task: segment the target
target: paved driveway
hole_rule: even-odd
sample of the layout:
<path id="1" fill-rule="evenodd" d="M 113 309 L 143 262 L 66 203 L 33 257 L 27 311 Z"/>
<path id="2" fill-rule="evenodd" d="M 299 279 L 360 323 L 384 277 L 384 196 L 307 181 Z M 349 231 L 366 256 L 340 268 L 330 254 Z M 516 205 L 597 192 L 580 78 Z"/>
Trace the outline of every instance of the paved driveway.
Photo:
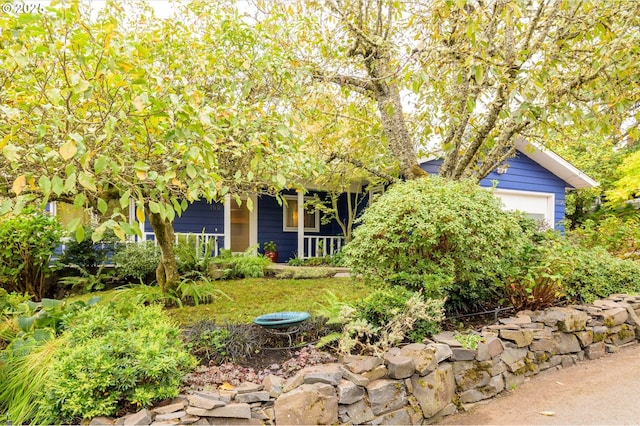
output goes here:
<path id="1" fill-rule="evenodd" d="M 499 397 L 485 404 L 479 405 L 467 412 L 451 416 L 441 420 L 438 424 L 489 425 L 640 425 L 640 346 L 636 345 L 595 360 L 582 362 L 574 366 L 551 372 L 544 372 L 521 385 L 507 395 Z"/>

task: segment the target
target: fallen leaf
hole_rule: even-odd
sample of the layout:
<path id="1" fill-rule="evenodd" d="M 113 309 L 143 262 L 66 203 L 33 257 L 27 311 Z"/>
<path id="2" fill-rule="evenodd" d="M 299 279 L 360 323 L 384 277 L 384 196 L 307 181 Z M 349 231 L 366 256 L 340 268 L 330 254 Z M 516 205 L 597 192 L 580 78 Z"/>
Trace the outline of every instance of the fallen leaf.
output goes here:
<path id="1" fill-rule="evenodd" d="M 539 412 L 541 415 L 548 416 L 554 416 L 555 414 L 555 412 L 551 411 L 543 411 Z"/>
<path id="2" fill-rule="evenodd" d="M 227 382 L 226 382 L 219 386 L 219 389 L 226 390 L 233 390 L 234 388 L 234 386 Z"/>

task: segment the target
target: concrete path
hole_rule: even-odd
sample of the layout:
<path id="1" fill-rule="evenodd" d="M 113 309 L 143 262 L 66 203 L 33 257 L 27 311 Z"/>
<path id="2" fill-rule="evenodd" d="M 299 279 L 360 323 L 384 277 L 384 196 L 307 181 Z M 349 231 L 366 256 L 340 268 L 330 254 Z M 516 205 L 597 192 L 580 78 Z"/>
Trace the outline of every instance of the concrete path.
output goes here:
<path id="1" fill-rule="evenodd" d="M 544 372 L 521 385 L 510 393 L 473 408 L 469 411 L 442 419 L 438 424 L 485 425 L 640 425 L 640 346 L 635 345 L 592 361 L 585 360 L 574 366 L 558 370 Z"/>

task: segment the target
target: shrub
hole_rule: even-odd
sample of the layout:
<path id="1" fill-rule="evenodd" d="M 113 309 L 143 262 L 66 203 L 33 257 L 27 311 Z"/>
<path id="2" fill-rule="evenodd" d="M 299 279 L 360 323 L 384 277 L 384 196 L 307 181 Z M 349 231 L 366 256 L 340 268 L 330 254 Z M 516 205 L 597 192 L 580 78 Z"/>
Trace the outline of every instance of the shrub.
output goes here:
<path id="1" fill-rule="evenodd" d="M 569 236 L 584 248 L 602 247 L 619 258 L 629 258 L 635 260 L 640 260 L 640 224 L 637 218 L 633 217 L 624 218 L 616 216 L 607 216 L 597 222 L 590 219 L 586 220 L 578 227 L 570 232 Z"/>
<path id="2" fill-rule="evenodd" d="M 146 307 L 129 304 L 117 305 L 100 305 L 88 312 L 80 312 L 71 320 L 61 338 L 68 343 L 57 349 L 50 378 L 43 389 L 43 410 L 58 421 L 70 422 L 102 415 L 111 417 L 121 408 L 148 406 L 154 402 L 178 395 L 182 378 L 195 364 L 195 359 L 183 349 L 178 329 L 165 315 L 159 306 Z"/>
<path id="3" fill-rule="evenodd" d="M 216 264 L 220 268 L 224 270 L 223 276 L 225 279 L 246 278 L 258 278 L 264 276 L 266 268 L 271 264 L 270 260 L 261 255 L 254 255 L 255 246 L 248 248 L 244 253 L 238 254 L 234 254 L 229 250 L 222 250 L 218 257 L 213 258 L 212 263 Z"/>
<path id="4" fill-rule="evenodd" d="M 459 302 L 460 308 L 481 302 L 488 297 L 495 297 L 497 279 L 503 276 L 507 265 L 516 256 L 524 241 L 521 227 L 513 214 L 503 212 L 499 202 L 490 191 L 481 188 L 474 182 L 448 181 L 434 177 L 405 182 L 394 185 L 362 214 L 360 226 L 354 231 L 354 238 L 344 249 L 345 263 L 356 273 L 362 274 L 366 279 L 404 285 L 415 290 L 424 289 L 426 296 L 441 297 L 448 296 L 448 304 Z"/>
<path id="5" fill-rule="evenodd" d="M 69 303 L 56 300 L 44 299 L 38 304 L 20 295 L 2 293 L 0 297 L 0 305 L 4 322 L 0 327 L 0 345 L 4 350 L 0 351 L 0 411 L 5 412 L 14 423 L 50 424 L 54 422 L 53 418 L 43 411 L 41 403 L 43 395 L 42 391 L 51 378 L 52 365 L 58 349 L 68 343 L 64 338 L 55 338 L 61 334 L 70 320 L 76 313 L 96 304 L 99 298 L 93 298 L 87 303 L 80 301 Z"/>
<path id="6" fill-rule="evenodd" d="M 564 278 L 564 283 L 568 297 L 575 302 L 590 303 L 597 299 L 606 297 L 615 293 L 629 293 L 640 292 L 640 264 L 634 261 L 619 259 L 612 255 L 603 248 L 597 247 L 590 249 L 576 248 L 571 259 L 573 266 Z"/>
<path id="7" fill-rule="evenodd" d="M 63 234 L 62 227 L 54 217 L 36 210 L 26 209 L 18 216 L 11 216 L 0 219 L 0 286 L 11 292 L 30 293 L 37 301 L 46 296 L 50 291 L 47 281 L 50 260 Z"/>
<path id="8" fill-rule="evenodd" d="M 56 262 L 61 267 L 71 266 L 78 270 L 82 269 L 86 271 L 91 271 L 106 261 L 111 251 L 116 243 L 115 236 L 112 232 L 99 243 L 94 243 L 91 237 L 93 230 L 85 227 L 84 238 L 80 243 L 74 237 L 65 242 L 65 249 L 57 259 Z M 74 271 L 64 271 L 68 273 Z"/>
<path id="9" fill-rule="evenodd" d="M 558 300 L 565 296 L 565 292 L 563 280 L 572 268 L 571 261 L 573 250 L 570 244 L 564 238 L 554 231 L 534 233 L 530 242 L 525 245 L 519 255 L 512 263 L 510 273 L 506 280 L 505 290 L 507 297 L 516 310 L 528 309 L 533 310 L 544 309 L 552 305 Z"/>
<path id="10" fill-rule="evenodd" d="M 142 242 L 125 244 L 120 247 L 113 256 L 113 260 L 118 274 L 123 277 L 135 280 L 135 281 L 150 282 L 155 278 L 155 271 L 160 261 L 160 251 L 153 241 L 144 241 Z"/>
<path id="11" fill-rule="evenodd" d="M 409 338 L 414 341 L 420 341 L 426 336 L 440 331 L 440 324 L 444 318 L 443 311 L 444 299 L 425 299 L 421 293 L 412 291 L 396 286 L 377 290 L 354 305 L 339 302 L 333 294 L 329 293 L 326 305 L 318 311 L 329 319 L 327 324 L 338 324 L 341 329 L 320 339 L 319 347 L 338 341 L 338 352 L 344 354 L 357 353 L 378 355 Z"/>

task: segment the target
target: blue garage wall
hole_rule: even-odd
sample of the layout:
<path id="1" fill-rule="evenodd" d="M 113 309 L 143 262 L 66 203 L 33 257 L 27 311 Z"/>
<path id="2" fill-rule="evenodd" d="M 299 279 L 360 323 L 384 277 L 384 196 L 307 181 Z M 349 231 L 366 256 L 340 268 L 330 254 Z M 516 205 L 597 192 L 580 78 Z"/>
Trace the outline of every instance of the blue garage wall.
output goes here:
<path id="1" fill-rule="evenodd" d="M 572 186 L 523 154 L 519 152 L 515 156 L 504 163 L 509 166 L 506 173 L 500 174 L 494 171 L 489 174 L 486 178 L 481 180 L 480 185 L 484 187 L 492 187 L 495 181 L 497 184 L 496 189 L 503 189 L 536 192 L 551 193 L 555 194 L 555 207 L 554 211 L 555 221 L 554 225 L 555 229 L 564 232 L 565 206 L 565 189 Z M 437 174 L 439 168 L 442 164 L 442 160 L 433 160 L 422 164 L 421 167 L 430 174 Z"/>

